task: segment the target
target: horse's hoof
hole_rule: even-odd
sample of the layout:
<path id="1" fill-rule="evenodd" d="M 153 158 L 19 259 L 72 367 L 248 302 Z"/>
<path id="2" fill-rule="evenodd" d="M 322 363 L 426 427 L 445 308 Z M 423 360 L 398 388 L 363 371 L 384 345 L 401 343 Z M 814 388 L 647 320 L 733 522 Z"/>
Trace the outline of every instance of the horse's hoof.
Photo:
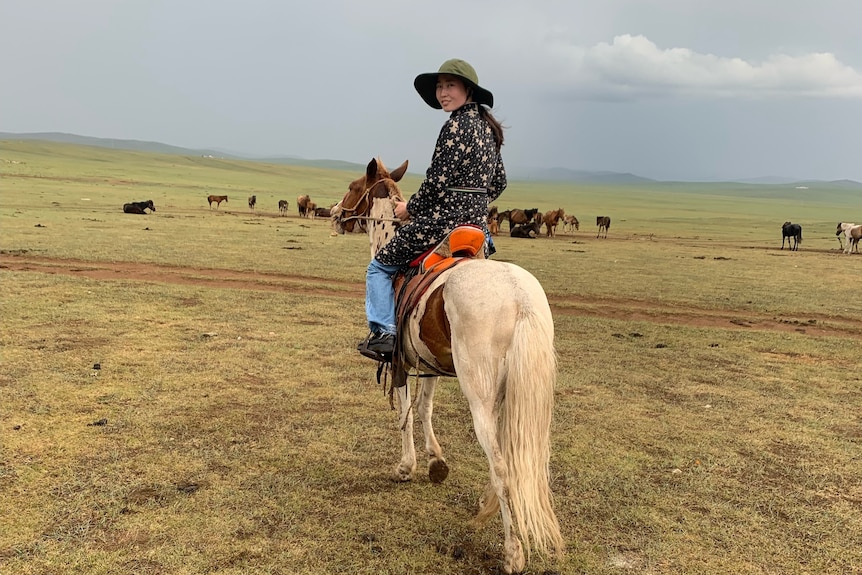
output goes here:
<path id="1" fill-rule="evenodd" d="M 429 477 L 432 483 L 442 483 L 447 477 L 450 470 L 444 460 L 440 459 L 433 459 L 429 465 Z"/>
<path id="2" fill-rule="evenodd" d="M 402 469 L 399 465 L 391 475 L 390 478 L 393 482 L 400 483 L 412 481 L 412 471 Z"/>

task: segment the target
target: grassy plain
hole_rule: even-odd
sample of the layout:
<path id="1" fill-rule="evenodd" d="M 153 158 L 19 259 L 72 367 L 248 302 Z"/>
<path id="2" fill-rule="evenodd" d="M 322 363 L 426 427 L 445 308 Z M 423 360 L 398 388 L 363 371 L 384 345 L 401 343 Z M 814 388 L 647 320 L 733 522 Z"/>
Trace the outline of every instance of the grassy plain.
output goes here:
<path id="1" fill-rule="evenodd" d="M 38 143 L 2 142 L 0 154 L 0 573 L 225 573 L 496 573 L 500 552 L 499 520 L 478 531 L 467 527 L 488 475 L 456 380 L 444 380 L 438 391 L 434 423 L 452 472 L 444 484 L 389 482 L 400 450 L 394 414 L 373 378 L 373 366 L 353 350 L 364 333 L 363 280 L 369 253 L 364 235 L 331 236 L 327 222 L 296 218 L 295 196 L 307 193 L 321 206 L 339 200 L 354 172 Z M 543 282 L 554 310 L 560 366 L 552 450 L 553 490 L 569 553 L 559 562 L 534 557 L 529 573 L 651 574 L 862 574 L 862 419 L 859 414 L 862 303 L 858 294 L 862 256 L 840 254 L 833 230 L 838 220 L 862 220 L 860 191 L 828 186 L 806 190 L 730 184 L 660 184 L 615 188 L 512 181 L 498 207 L 564 208 L 581 219 L 581 231 L 551 239 L 518 240 L 498 235 L 498 257 L 524 266 Z M 784 220 L 802 223 L 805 237 L 800 252 L 779 250 Z M 122 214 L 122 203 L 153 198 L 158 212 L 144 217 Z M 595 239 L 595 215 L 613 217 L 608 240 Z M 231 199 L 217 210 L 206 205 L 207 194 L 227 194 Z M 290 216 L 278 217 L 277 200 L 290 200 Z M 412 192 L 421 179 L 411 174 L 402 188 Z M 256 214 L 245 205 L 250 194 L 259 197 Z"/>

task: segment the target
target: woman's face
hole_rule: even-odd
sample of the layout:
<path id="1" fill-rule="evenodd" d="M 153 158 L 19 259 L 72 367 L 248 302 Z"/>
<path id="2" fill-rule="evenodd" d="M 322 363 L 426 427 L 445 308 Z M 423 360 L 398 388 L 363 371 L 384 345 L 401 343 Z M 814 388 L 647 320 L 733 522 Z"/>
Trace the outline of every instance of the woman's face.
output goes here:
<path id="1" fill-rule="evenodd" d="M 441 105 L 443 110 L 447 112 L 451 112 L 459 108 L 469 101 L 469 97 L 466 86 L 462 80 L 456 76 L 445 74 L 439 74 L 436 86 L 436 98 Z"/>

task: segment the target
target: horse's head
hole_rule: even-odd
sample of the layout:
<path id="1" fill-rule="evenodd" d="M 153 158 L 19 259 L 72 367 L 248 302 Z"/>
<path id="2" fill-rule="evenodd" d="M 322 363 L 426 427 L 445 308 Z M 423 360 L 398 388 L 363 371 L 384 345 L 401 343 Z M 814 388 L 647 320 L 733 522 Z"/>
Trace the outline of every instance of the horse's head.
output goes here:
<path id="1" fill-rule="evenodd" d="M 155 212 L 156 210 L 154 206 L 153 200 L 148 200 L 147 203 L 147 207 L 152 210 L 151 211 Z"/>
<path id="2" fill-rule="evenodd" d="M 340 234 L 347 232 L 352 232 L 359 219 L 369 216 L 374 198 L 389 198 L 400 201 L 404 201 L 400 190 L 396 184 L 406 172 L 408 164 L 408 160 L 390 173 L 382 162 L 375 158 L 369 162 L 366 168 L 366 173 L 349 184 L 347 193 L 331 212 L 331 217 L 336 232 Z"/>

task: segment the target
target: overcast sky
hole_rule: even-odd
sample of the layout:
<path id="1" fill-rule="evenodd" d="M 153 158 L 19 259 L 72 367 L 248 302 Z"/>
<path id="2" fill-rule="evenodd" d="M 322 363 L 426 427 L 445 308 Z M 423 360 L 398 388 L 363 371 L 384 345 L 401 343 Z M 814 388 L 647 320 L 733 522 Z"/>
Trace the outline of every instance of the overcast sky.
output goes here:
<path id="1" fill-rule="evenodd" d="M 65 132 L 88 136 L 155 141 L 189 148 L 217 148 L 250 155 L 285 155 L 364 162 L 377 155 L 391 167 L 409 158 L 412 172 L 427 168 L 444 114 L 425 105 L 412 87 L 416 74 L 435 71 L 444 60 L 457 56 L 475 65 L 481 85 L 495 93 L 495 114 L 507 127 L 504 160 L 511 167 L 549 167 L 626 172 L 657 179 L 698 180 L 783 176 L 805 179 L 862 179 L 862 0 L 425 0 L 0 0 L 0 132 Z"/>

